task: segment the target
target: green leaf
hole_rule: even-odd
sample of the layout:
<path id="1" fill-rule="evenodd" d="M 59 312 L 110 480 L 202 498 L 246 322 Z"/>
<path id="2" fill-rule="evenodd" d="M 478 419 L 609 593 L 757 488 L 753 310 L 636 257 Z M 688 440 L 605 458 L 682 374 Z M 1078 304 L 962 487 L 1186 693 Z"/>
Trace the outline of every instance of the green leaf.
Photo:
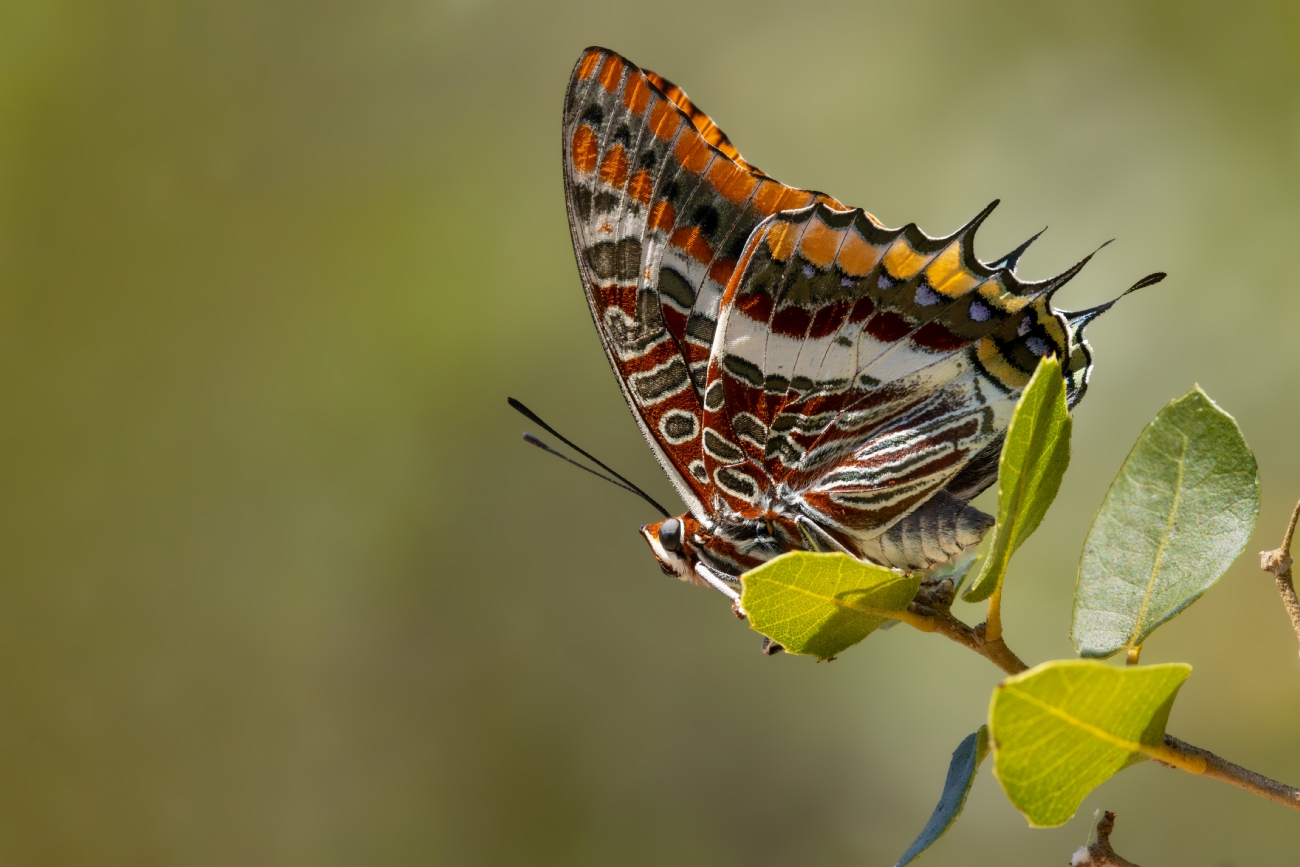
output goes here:
<path id="1" fill-rule="evenodd" d="M 1140 436 L 1105 497 L 1086 540 L 1077 581 L 1071 637 L 1080 656 L 1107 657 L 1122 649 L 1138 647 L 1154 629 L 1183 610 L 1214 584 L 1243 549 L 1253 531 L 1260 502 L 1257 464 L 1234 419 L 1216 406 L 1199 388 L 1166 406 Z"/>
<path id="2" fill-rule="evenodd" d="M 941 797 L 933 813 L 918 837 L 906 851 L 894 867 L 903 867 L 914 860 L 942 836 L 956 820 L 962 811 L 979 766 L 989 751 L 988 726 L 981 726 L 979 730 L 966 737 L 953 753 Z"/>
<path id="3" fill-rule="evenodd" d="M 1115 773 L 1146 758 L 1177 759 L 1163 743 L 1167 718 L 1179 688 L 1192 670 L 1187 664 L 1175 663 L 1118 669 L 1096 660 L 1070 660 L 1045 663 L 1003 681 L 994 689 L 989 722 L 995 755 L 995 773 L 1011 801 L 1035 827 L 1055 827 L 1071 819 L 1085 796 Z"/>
<path id="4" fill-rule="evenodd" d="M 1067 409 L 1065 384 L 1059 362 L 1054 356 L 1042 359 L 1017 403 L 1001 454 L 999 468 L 998 513 L 990 547 L 977 578 L 962 598 L 970 603 L 988 599 L 1001 584 L 1012 554 L 1037 529 L 1058 491 L 1070 457 L 1070 437 L 1072 422 Z"/>
<path id="5" fill-rule="evenodd" d="M 744 587 L 741 602 L 752 628 L 782 645 L 788 652 L 814 655 L 822 659 L 830 658 L 866 637 L 885 622 L 903 613 L 917 592 L 922 576 L 918 573 L 908 575 L 859 561 L 840 553 L 788 552 L 741 576 Z"/>

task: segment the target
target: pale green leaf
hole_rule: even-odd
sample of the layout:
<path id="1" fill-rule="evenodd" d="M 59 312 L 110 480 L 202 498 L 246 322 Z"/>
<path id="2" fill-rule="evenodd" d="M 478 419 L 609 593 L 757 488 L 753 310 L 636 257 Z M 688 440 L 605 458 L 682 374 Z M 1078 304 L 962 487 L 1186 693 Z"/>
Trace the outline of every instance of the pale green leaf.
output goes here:
<path id="1" fill-rule="evenodd" d="M 962 811 L 979 766 L 989 751 L 988 726 L 981 726 L 979 730 L 966 737 L 953 753 L 941 797 L 933 813 L 920 834 L 894 867 L 903 867 L 914 860 L 942 836 L 956 820 Z"/>
<path id="2" fill-rule="evenodd" d="M 1070 437 L 1072 421 L 1067 408 L 1065 385 L 1059 361 L 1053 356 L 1042 360 L 1018 401 L 1002 449 L 999 466 L 998 512 L 991 543 L 979 574 L 963 598 L 970 603 L 986 599 L 1002 584 L 1011 556 L 1038 527 L 1056 495 L 1070 458 Z"/>
<path id="3" fill-rule="evenodd" d="M 1154 629 L 1183 610 L 1217 581 L 1244 548 L 1254 528 L 1259 502 L 1257 464 L 1234 419 L 1216 406 L 1199 388 L 1166 406 L 1140 436 L 1105 497 L 1086 539 L 1077 582 L 1071 636 L 1077 651 L 1084 657 L 1104 657 L 1141 644 Z"/>
<path id="4" fill-rule="evenodd" d="M 826 660 L 861 640 L 884 623 L 905 611 L 920 585 L 921 574 L 906 575 L 837 553 L 790 552 L 782 555 L 741 576 L 744 587 L 741 602 L 752 628 L 782 645 L 788 652 L 810 654 Z"/>
<path id="5" fill-rule="evenodd" d="M 1115 773 L 1146 758 L 1168 756 L 1170 751 L 1163 744 L 1166 721 L 1179 688 L 1192 670 L 1189 665 L 1176 663 L 1119 669 L 1095 660 L 1068 660 L 1045 663 L 1003 681 L 993 692 L 989 723 L 995 756 L 995 772 L 1010 800 L 1035 827 L 1055 827 L 1071 819 L 1086 795 Z"/>

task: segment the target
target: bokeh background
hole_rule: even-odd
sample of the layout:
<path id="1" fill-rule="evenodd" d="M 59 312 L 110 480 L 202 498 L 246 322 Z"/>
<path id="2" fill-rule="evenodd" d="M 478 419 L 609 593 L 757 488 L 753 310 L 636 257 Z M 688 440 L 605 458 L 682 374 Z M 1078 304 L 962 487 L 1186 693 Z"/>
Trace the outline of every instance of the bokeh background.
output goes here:
<path id="1" fill-rule="evenodd" d="M 1300 10 L 1295 3 L 1139 2 L 697 3 L 307 2 L 3 3 L 0 7 L 0 864 L 890 865 L 930 815 L 953 747 L 983 720 L 997 670 L 961 647 L 903 629 L 875 636 L 831 665 L 763 655 L 720 597 L 663 577 L 635 530 L 653 515 L 643 503 L 526 447 L 504 397 L 514 394 L 665 502 L 675 501 L 622 402 L 584 305 L 564 217 L 558 126 L 565 80 L 584 46 L 605 44 L 682 84 L 757 165 L 786 182 L 825 190 L 894 224 L 947 233 L 1001 197 L 977 244 L 989 260 L 1049 224 L 1021 271 L 1041 279 L 1116 237 L 1059 299 L 1069 308 L 1100 302 L 1158 268 L 1171 279 L 1130 298 L 1090 330 L 1099 359 L 1092 391 L 1077 416 L 1074 460 L 1055 509 L 1013 564 L 1005 600 L 1008 638 L 1027 662 L 1068 656 L 1071 589 L 1087 524 L 1138 432 L 1164 404 L 1199 383 L 1239 420 L 1259 459 L 1264 493 L 1259 531 L 1239 563 L 1203 599 L 1147 642 L 1142 662 L 1185 660 L 1196 666 L 1170 721 L 1177 735 L 1279 779 L 1300 782 L 1300 664 L 1295 637 L 1254 552 L 1276 544 L 1299 489 Z M 1146 763 L 1104 784 L 1064 829 L 1031 832 L 984 767 L 962 820 L 926 857 L 936 865 L 1060 864 L 1085 840 L 1093 809 L 1118 810 L 1117 848 L 1142 865 L 1294 865 L 1300 817 L 1234 789 Z"/>

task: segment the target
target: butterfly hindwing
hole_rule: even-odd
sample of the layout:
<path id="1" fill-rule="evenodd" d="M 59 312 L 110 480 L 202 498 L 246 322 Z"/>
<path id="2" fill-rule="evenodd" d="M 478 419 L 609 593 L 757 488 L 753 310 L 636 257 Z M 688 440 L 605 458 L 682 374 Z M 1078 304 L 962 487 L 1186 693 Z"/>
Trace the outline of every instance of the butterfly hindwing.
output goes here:
<path id="1" fill-rule="evenodd" d="M 795 492 L 809 517 L 863 545 L 921 507 L 1003 435 L 1015 403 L 1042 354 L 1071 355 L 1069 322 L 1049 305 L 1049 296 L 1078 269 L 1041 284 L 1022 284 L 1010 270 L 986 267 L 972 254 L 972 235 L 987 211 L 951 237 L 931 239 L 913 226 L 889 231 L 867 214 L 820 205 L 774 215 L 754 232 L 727 292 L 705 398 L 705 432 L 724 446 L 705 450 L 706 467 L 737 509 L 754 500 L 736 488 L 735 477 L 741 473 L 757 488 L 778 483 Z M 946 519 L 953 508 L 935 506 L 936 519 Z M 984 478 L 962 480 L 971 489 Z"/>

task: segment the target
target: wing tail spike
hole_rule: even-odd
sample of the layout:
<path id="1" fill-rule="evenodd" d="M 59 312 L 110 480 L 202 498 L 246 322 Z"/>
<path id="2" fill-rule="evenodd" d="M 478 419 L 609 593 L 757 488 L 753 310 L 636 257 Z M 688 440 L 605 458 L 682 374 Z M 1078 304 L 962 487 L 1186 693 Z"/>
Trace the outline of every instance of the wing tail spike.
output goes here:
<path id="1" fill-rule="evenodd" d="M 1090 260 L 1109 244 L 1113 243 L 1114 239 L 1110 239 L 1098 246 L 1097 248 L 1068 269 L 1055 277 L 1037 284 L 1031 284 L 1031 290 L 1028 294 L 1035 298 L 1043 297 L 1050 301 L 1057 292 L 1072 279 L 1087 265 Z"/>
<path id="2" fill-rule="evenodd" d="M 979 227 L 991 214 L 1000 204 L 1001 199 L 995 199 L 965 225 L 957 234 L 961 236 L 973 236 Z"/>
<path id="3" fill-rule="evenodd" d="M 1014 273 L 1020 258 L 1031 245 L 1046 231 L 1047 227 L 1043 228 L 1013 250 L 999 259 L 989 264 L 988 267 L 993 270 L 1008 270 Z"/>
<path id="4" fill-rule="evenodd" d="M 972 246 L 975 233 L 984 222 L 1000 204 L 1001 199 L 994 199 L 973 218 L 956 232 L 953 237 L 960 239 L 966 252 L 970 258 L 974 258 Z"/>
<path id="5" fill-rule="evenodd" d="M 1119 295 L 1107 302 L 1081 311 L 1063 313 L 1074 329 L 1079 329 L 1111 308 L 1121 299 L 1129 294 L 1144 288 L 1160 283 L 1168 276 L 1166 272 L 1155 272 L 1140 279 Z"/>

